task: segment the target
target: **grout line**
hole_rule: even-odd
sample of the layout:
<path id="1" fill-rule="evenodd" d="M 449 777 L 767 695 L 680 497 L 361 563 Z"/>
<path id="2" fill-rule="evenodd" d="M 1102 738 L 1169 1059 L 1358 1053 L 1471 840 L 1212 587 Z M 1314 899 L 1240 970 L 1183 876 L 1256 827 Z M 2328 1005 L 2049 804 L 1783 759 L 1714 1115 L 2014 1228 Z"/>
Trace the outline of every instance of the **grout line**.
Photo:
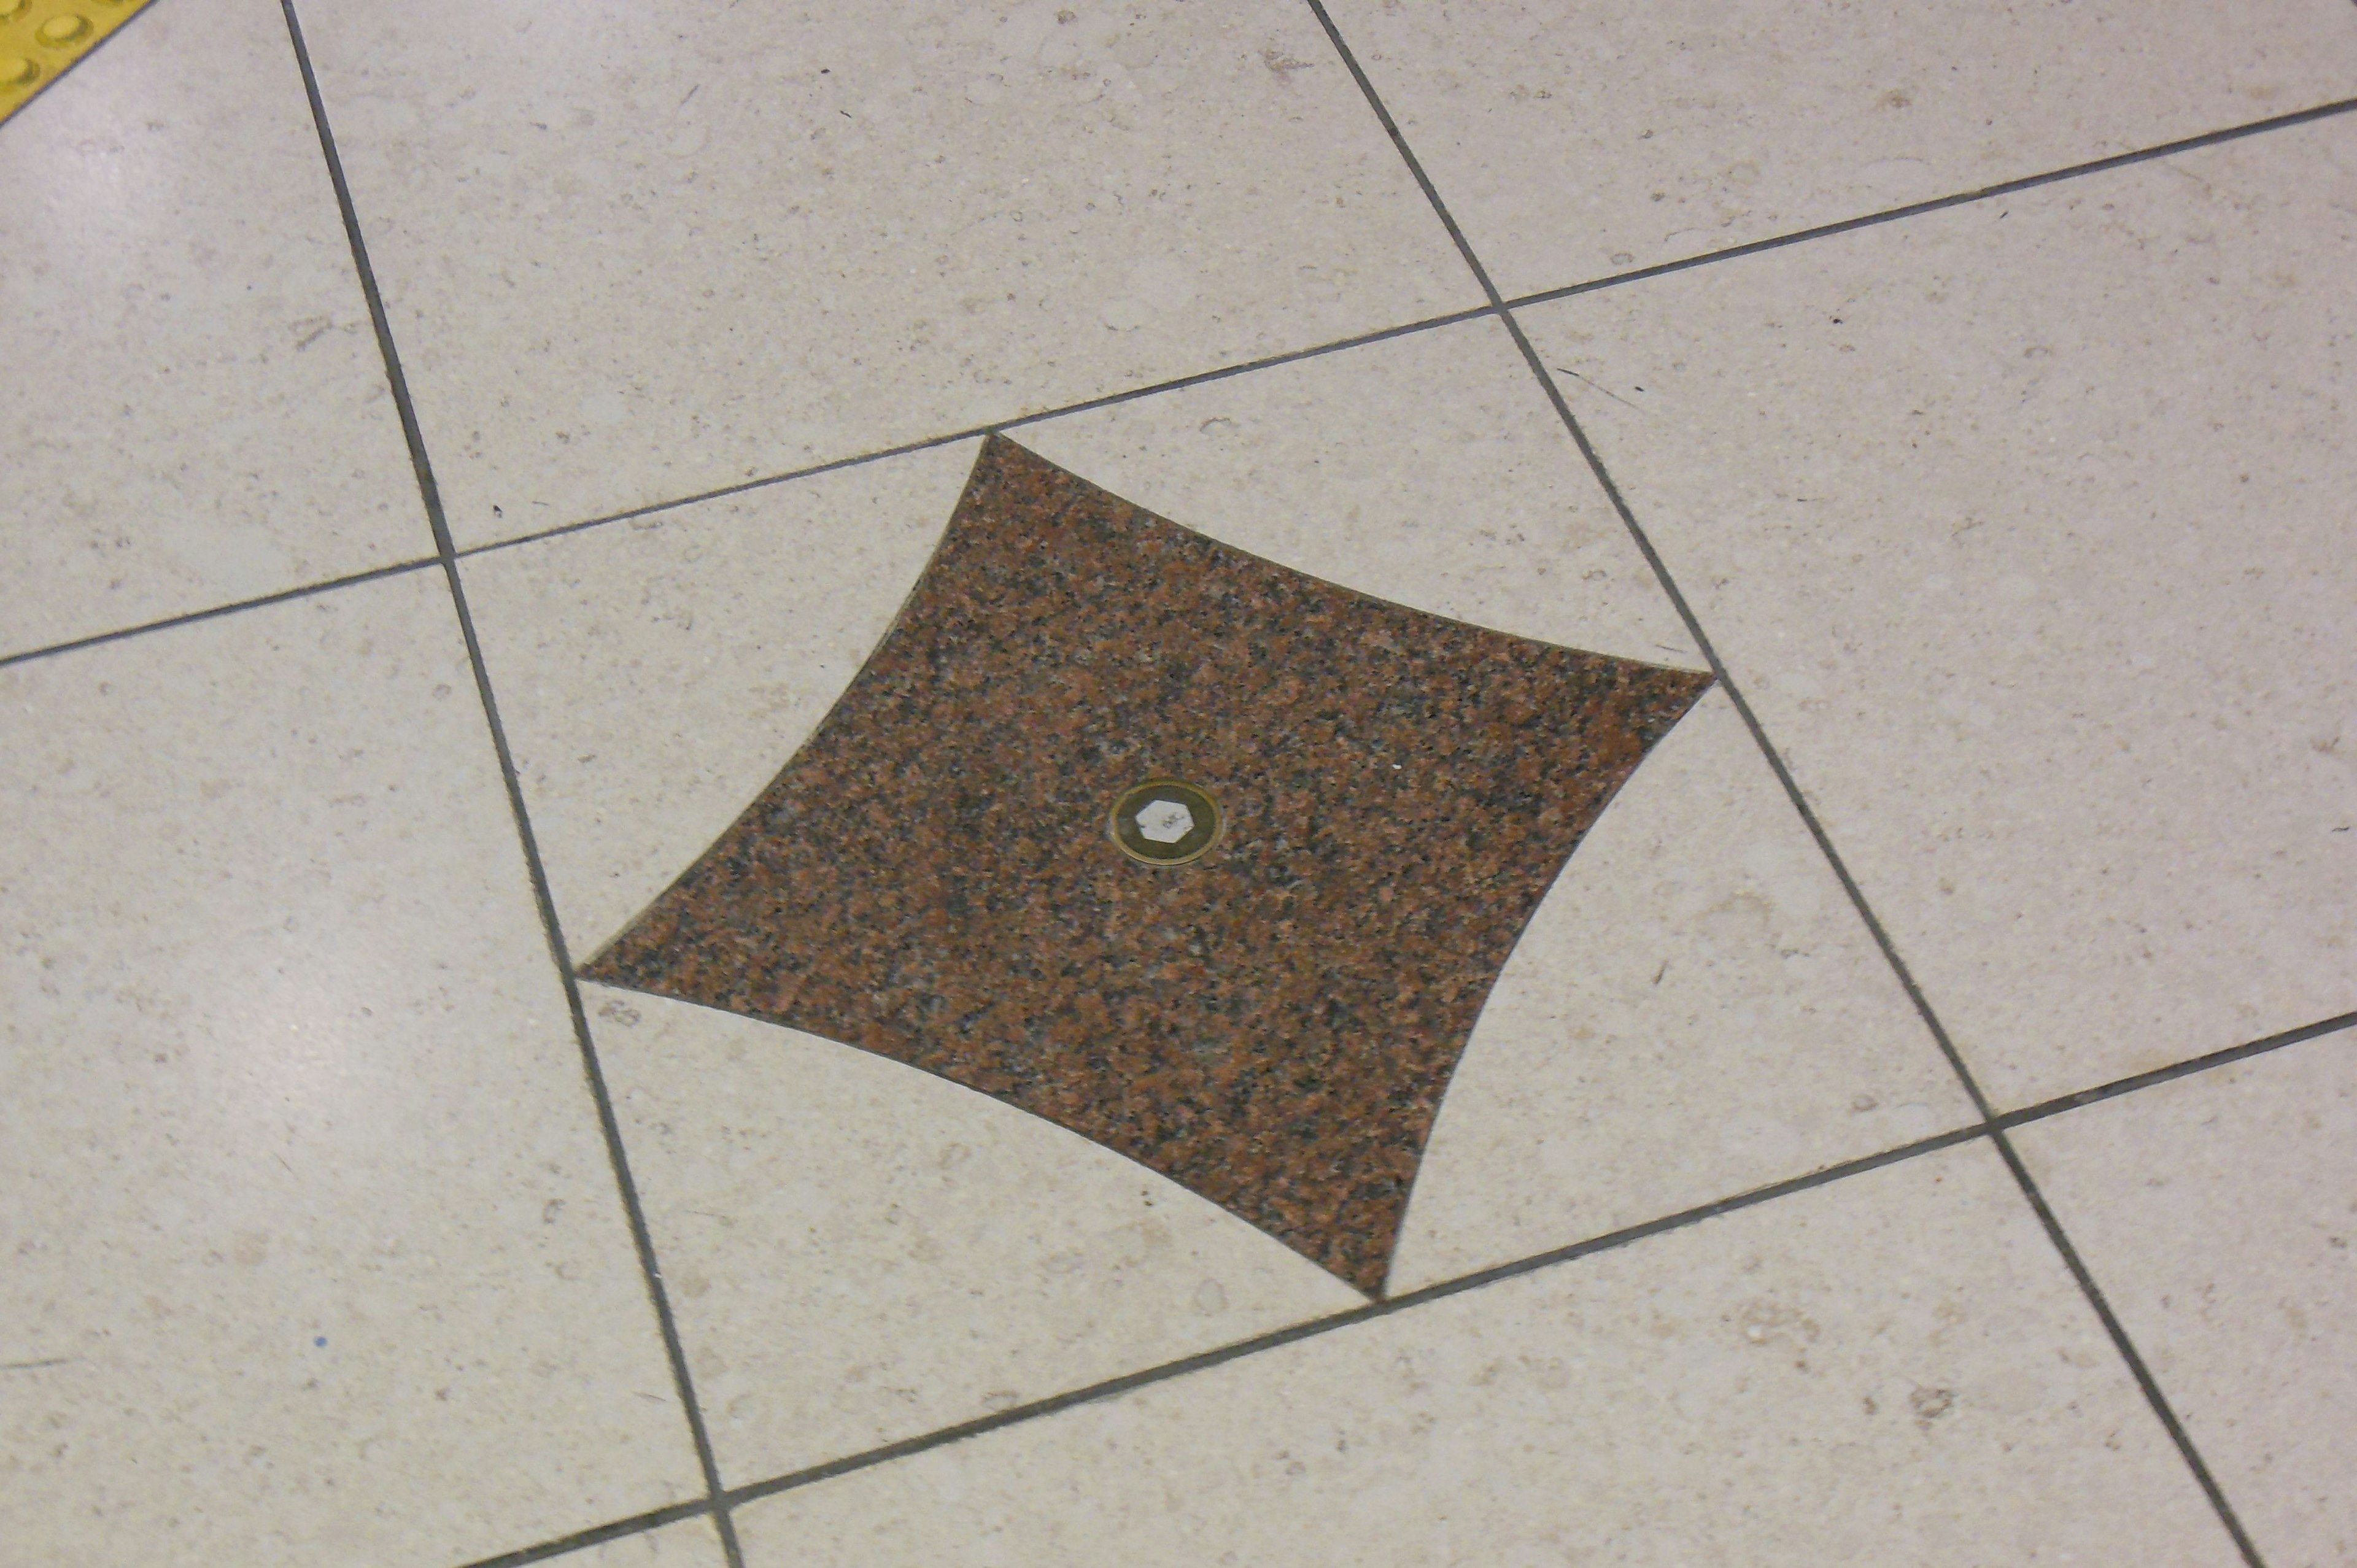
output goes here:
<path id="1" fill-rule="evenodd" d="M 2249 1568 L 2266 1568 L 2255 1545 L 2137 1348 L 2134 1344 L 2013 1144 L 2002 1130 L 1991 1128 L 1991 1142 L 2017 1181 L 2036 1215 L 2167 1434 L 2175 1444 Z"/>
<path id="2" fill-rule="evenodd" d="M 2357 1026 L 2357 1013 L 2324 1020 L 2010 1113 L 1995 1122 L 1968 1125 L 1512 1262 L 1438 1282 L 1334 1315 L 1301 1323 L 964 1423 L 730 1489 L 724 1496 L 731 1508 L 1092 1402 L 1437 1301 L 1604 1252 L 1989 1136 L 1997 1130 L 2233 1063 Z M 704 1515 L 714 1504 L 695 1501 L 654 1510 L 466 1565 L 469 1568 L 522 1568 L 591 1545 Z"/>
<path id="3" fill-rule="evenodd" d="M 198 623 L 234 613 L 274 605 L 439 565 L 439 557 L 428 557 L 391 564 L 127 627 L 61 642 L 0 656 L 1 668 L 77 651 L 130 638 Z"/>
<path id="4" fill-rule="evenodd" d="M 1494 311 L 1485 306 L 1367 332 L 1307 348 L 1097 396 L 1083 401 L 781 472 L 470 547 L 459 552 L 463 558 L 523 545 L 883 460 L 1271 369 L 1418 333 L 1489 317 Z"/>
<path id="5" fill-rule="evenodd" d="M 1967 1126 L 1553 1250 L 1132 1372 L 920 1435 L 735 1488 L 726 1496 L 735 1507 L 924 1452 L 1387 1316 L 1434 1302 L 1629 1245 L 1844 1179 L 1985 1137 L 1986 1127 Z"/>
<path id="6" fill-rule="evenodd" d="M 1643 1240 L 1979 1139 L 1987 1128 L 1969 1125 L 1508 1262 L 1253 1337 L 965 1422 L 730 1489 L 709 1503 L 675 1505 L 467 1565 L 470 1568 L 521 1568 L 589 1544 L 650 1530 L 721 1506 L 733 1508 L 1022 1423 L 1249 1357 Z"/>
<path id="7" fill-rule="evenodd" d="M 2000 1129 L 2008 1130 L 2176 1079 L 2239 1062 L 2357 1026 L 2357 1013 L 2348 1013 L 2240 1045 L 2225 1048 L 2004 1113 L 1995 1122 Z"/>
<path id="8" fill-rule="evenodd" d="M 1988 186 L 1838 220 L 1820 226 L 1504 300 L 1491 290 L 1491 303 L 1212 370 L 1196 372 L 1008 418 L 822 462 L 463 548 L 462 558 L 528 544 L 1003 432 L 1482 318 L 1499 312 L 1558 300 L 1964 205 L 2357 111 L 2357 99 L 2349 99 Z M 1386 112 L 1378 106 L 1379 116 L 1477 276 L 1487 277 L 1471 260 L 1471 251 Z M 1345 49 L 1345 61 L 1372 102 L 1372 87 Z M 1321 9 L 1318 10 L 1330 40 L 1340 37 Z"/>
<path id="9" fill-rule="evenodd" d="M 1307 5 L 1377 120 L 1488 300 L 1491 312 L 1504 317 L 1504 303 L 1487 272 L 1355 56 L 1320 0 L 1306 0 Z"/>
<path id="10" fill-rule="evenodd" d="M 1587 281 L 1533 293 L 1506 302 L 1511 308 L 1521 308 L 1837 235 L 2200 149 L 2357 111 L 2357 99 L 2344 99 L 2291 113 L 1944 196 Z"/>
<path id="11" fill-rule="evenodd" d="M 487 723 L 534 899 L 568 1007 L 585 1076 L 596 1109 L 607 1153 L 707 1492 L 704 1507 L 715 1519 L 728 1568 L 744 1568 L 742 1555 L 726 1504 L 709 1434 L 699 1405 L 644 1212 L 627 1159 L 618 1119 L 570 964 L 556 910 L 464 588 L 456 551 L 404 374 L 293 0 L 281 0 L 282 9 L 392 392 Z"/>
<path id="12" fill-rule="evenodd" d="M 1226 367 L 1192 373 L 1014 418 L 991 427 L 998 433 L 1109 407 L 1168 392 L 1178 391 L 1452 326 L 1481 319 L 1491 314 L 1486 306 L 1477 306 L 1368 331 L 1308 348 L 1286 351 Z"/>
<path id="13" fill-rule="evenodd" d="M 927 437 L 723 486 L 682 497 L 605 514 L 464 548 L 458 553 L 463 560 L 620 523 L 841 470 L 921 452 L 985 435 L 996 426 L 978 426 Z"/>
<path id="14" fill-rule="evenodd" d="M 2141 1355 L 2125 1330 L 2012 1144 L 1986 1094 L 1779 753 L 1686 599 L 1547 369 L 1438 194 L 1320 0 L 1305 0 L 1472 271 L 1523 358 L 1764 756 L 1981 1118 L 1979 1132 L 1990 1139 L 2161 1423 L 2250 1568 L 2266 1568 L 2254 1544 Z"/>
<path id="15" fill-rule="evenodd" d="M 990 424 L 939 435 L 457 550 L 462 560 L 948 445 L 1494 316 L 1500 306 L 1486 305 L 1202 372 L 1197 372 Z M 2009 194 L 2357 111 L 2355 98 L 1974 189 L 1502 301 L 1508 310 L 1555 301 Z M 436 556 L 0 657 L 0 668 L 330 589 L 437 564 Z"/>
<path id="16" fill-rule="evenodd" d="M 2140 1354 L 2126 1334 L 2007 1135 L 2003 1122 L 1851 871 L 1713 644 L 1553 379 L 1511 312 L 1501 310 L 1519 348 L 1712 670 L 1941 1053 L 1983 1120 L 1984 1127 L 2064 1264 L 2080 1287 L 2164 1430 L 2169 1437 L 2250 1568 L 2266 1568 L 2232 1507 Z"/>
<path id="17" fill-rule="evenodd" d="M 714 1505 L 706 1499 L 673 1505 L 609 1522 L 466 1564 L 462 1568 L 521 1568 L 597 1545 L 711 1514 Z"/>

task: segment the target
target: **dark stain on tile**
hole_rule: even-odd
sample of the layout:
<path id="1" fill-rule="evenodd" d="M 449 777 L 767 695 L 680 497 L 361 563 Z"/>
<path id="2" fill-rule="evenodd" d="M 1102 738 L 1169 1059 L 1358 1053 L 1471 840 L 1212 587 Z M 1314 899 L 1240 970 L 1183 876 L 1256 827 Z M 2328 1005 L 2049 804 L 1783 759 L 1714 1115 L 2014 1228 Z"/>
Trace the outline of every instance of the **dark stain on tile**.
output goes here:
<path id="1" fill-rule="evenodd" d="M 583 972 L 587 978 L 744 1014 L 869 1049 L 996 1097 L 1097 1141 L 1186 1185 L 1369 1293 L 1378 1292 L 1439 1098 L 1489 991 L 1535 905 L 1612 793 L 1707 686 L 1709 677 L 1537 643 L 1372 599 L 1233 550 L 1125 502 L 1000 437 L 987 441 L 935 557 L 882 643 L 803 748 L 694 866 Z M 1185 867 L 1141 865 L 1110 842 L 1106 813 L 1124 789 L 1162 777 L 1202 786 L 1226 814 L 1212 851 Z"/>

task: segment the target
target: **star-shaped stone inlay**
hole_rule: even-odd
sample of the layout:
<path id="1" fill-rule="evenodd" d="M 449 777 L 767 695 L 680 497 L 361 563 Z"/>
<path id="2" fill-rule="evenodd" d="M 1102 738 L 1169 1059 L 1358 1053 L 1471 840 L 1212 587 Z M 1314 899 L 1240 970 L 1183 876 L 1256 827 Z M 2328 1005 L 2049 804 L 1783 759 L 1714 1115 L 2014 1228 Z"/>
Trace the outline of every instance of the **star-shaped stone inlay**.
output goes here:
<path id="1" fill-rule="evenodd" d="M 740 1013 L 877 1052 L 1007 1101 L 1104 1144 L 1187 1186 L 1370 1293 L 1379 1292 L 1430 1125 L 1484 1000 L 1535 906 L 1611 795 L 1708 685 L 1708 676 L 1539 643 L 1376 600 L 1264 561 L 1163 521 L 996 436 L 986 442 L 935 556 L 888 634 L 816 732 L 713 847 L 582 972 L 587 978 Z M 1200 860 L 1157 866 L 1124 854 L 1106 825 L 1123 792 L 1157 778 L 1182 779 L 1217 797 L 1222 833 Z M 1136 824 L 1145 839 L 1177 825 L 1169 815 Z"/>

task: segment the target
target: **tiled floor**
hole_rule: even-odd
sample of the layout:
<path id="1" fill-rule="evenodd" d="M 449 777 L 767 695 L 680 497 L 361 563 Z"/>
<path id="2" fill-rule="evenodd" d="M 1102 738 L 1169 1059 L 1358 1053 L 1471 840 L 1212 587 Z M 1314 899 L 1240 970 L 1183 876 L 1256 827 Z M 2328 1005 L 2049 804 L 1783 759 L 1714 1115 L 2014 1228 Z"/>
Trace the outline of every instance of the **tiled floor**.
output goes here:
<path id="1" fill-rule="evenodd" d="M 827 7 L 156 0 L 0 126 L 0 513 L 14 573 L 0 597 L 0 1563 L 919 1568 L 2137 1563 L 2357 1566 L 2357 9 L 2343 0 L 1847 6 L 1255 0 Z M 1112 802 L 1165 774 L 1201 789 L 1188 865 L 1149 865 Z"/>

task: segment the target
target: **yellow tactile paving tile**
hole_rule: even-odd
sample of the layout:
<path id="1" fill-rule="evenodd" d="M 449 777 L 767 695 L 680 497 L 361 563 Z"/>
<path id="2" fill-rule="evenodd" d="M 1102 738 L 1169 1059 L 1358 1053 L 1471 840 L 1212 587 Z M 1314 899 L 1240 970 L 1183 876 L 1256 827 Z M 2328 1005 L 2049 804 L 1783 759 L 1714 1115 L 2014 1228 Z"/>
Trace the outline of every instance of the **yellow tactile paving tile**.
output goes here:
<path id="1" fill-rule="evenodd" d="M 0 0 L 0 123 L 6 120 L 149 4 L 151 0 Z"/>

